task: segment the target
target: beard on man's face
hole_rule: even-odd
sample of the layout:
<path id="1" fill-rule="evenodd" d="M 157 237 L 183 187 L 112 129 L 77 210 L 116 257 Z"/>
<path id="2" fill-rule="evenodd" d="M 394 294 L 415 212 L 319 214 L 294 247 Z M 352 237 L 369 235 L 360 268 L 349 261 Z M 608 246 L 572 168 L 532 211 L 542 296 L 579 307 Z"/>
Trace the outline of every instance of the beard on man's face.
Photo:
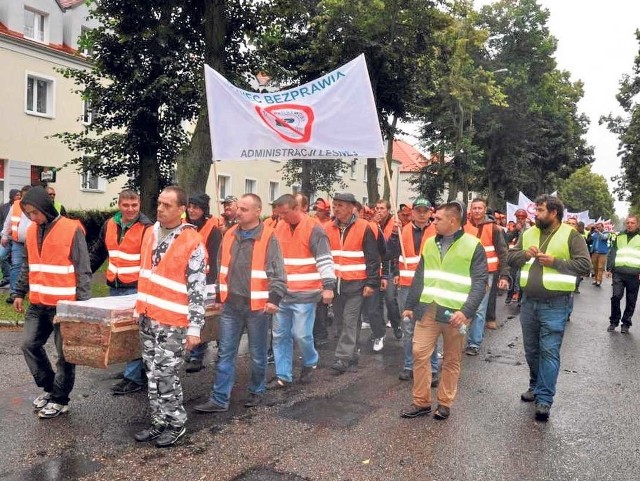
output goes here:
<path id="1" fill-rule="evenodd" d="M 551 226 L 552 222 L 552 220 L 548 219 L 543 219 L 535 218 L 535 223 L 537 227 L 543 230 Z"/>

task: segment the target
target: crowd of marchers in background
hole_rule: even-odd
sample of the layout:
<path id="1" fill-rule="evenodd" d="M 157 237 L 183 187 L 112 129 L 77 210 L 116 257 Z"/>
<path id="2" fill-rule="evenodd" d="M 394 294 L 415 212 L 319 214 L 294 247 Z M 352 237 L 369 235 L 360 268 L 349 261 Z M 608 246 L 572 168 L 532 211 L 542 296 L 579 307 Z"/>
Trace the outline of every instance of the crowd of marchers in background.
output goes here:
<path id="1" fill-rule="evenodd" d="M 57 301 L 89 299 L 91 274 L 107 261 L 106 280 L 112 296 L 136 294 L 135 315 L 139 324 L 142 358 L 127 363 L 121 380 L 112 387 L 114 396 L 148 390 L 151 419 L 148 427 L 134 435 L 138 442 L 154 441 L 157 447 L 171 447 L 184 435 L 187 416 L 183 403 L 181 369 L 185 362 L 187 374 L 215 365 L 210 396 L 193 410 L 205 414 L 229 411 L 236 374 L 236 361 L 242 335 L 247 332 L 250 371 L 245 408 L 260 406 L 267 389 L 286 390 L 294 383 L 313 383 L 321 352 L 331 357 L 330 370 L 336 377 L 352 372 L 369 352 L 381 352 L 389 342 L 402 342 L 404 354 L 398 377 L 412 385 L 412 401 L 399 413 L 403 419 L 431 415 L 440 421 L 450 417 L 456 396 L 463 354 L 473 357 L 481 353 L 486 330 L 497 330 L 496 298 L 504 292 L 505 304 L 517 303 L 529 373 L 528 387 L 519 397 L 534 404 L 534 419 L 547 421 L 556 392 L 562 339 L 581 280 L 588 277 L 600 288 L 605 274 L 614 276 L 609 331 L 629 332 L 639 286 L 640 240 L 637 217 L 628 216 L 626 230 L 616 235 L 604 232 L 602 224 L 586 227 L 572 219 L 563 219 L 564 206 L 558 198 L 546 195 L 537 198 L 534 218 L 521 209 L 510 222 L 503 213 L 490 210 L 483 199 L 474 199 L 468 207 L 454 200 L 434 207 L 424 197 L 398 207 L 396 216 L 390 203 L 384 199 L 371 206 L 361 205 L 351 193 L 335 193 L 330 201 L 319 197 L 311 207 L 303 194 L 284 194 L 271 204 L 272 213 L 266 217 L 261 198 L 254 194 L 224 198 L 220 217 L 211 214 L 211 198 L 203 192 L 188 194 L 179 186 L 169 186 L 160 193 L 155 224 L 141 213 L 138 193 L 125 189 L 118 198 L 118 212 L 103 225 L 98 241 L 88 250 L 81 223 L 65 217 L 62 206 L 55 204 L 55 193 L 36 186 L 11 193 L 11 201 L 0 210 L 5 217 L 0 258 L 11 260 L 3 273 L 10 281 L 10 301 L 20 313 L 28 296 L 22 351 L 41 394 L 32 402 L 38 417 L 46 420 L 68 412 L 76 367 L 65 360 L 59 326 L 53 323 Z M 220 310 L 217 346 L 201 343 L 200 334 L 205 321 L 206 303 Z M 53 332 L 58 358 L 54 371 L 43 347 Z M 204 362 L 208 350 L 217 350 L 214 363 Z M 623 314 L 619 306 L 626 290 L 626 307 Z M 361 334 L 370 332 L 369 342 L 360 342 Z M 335 348 L 331 355 L 326 350 L 333 337 Z M 267 376 L 269 362 L 274 363 L 272 379 Z"/>

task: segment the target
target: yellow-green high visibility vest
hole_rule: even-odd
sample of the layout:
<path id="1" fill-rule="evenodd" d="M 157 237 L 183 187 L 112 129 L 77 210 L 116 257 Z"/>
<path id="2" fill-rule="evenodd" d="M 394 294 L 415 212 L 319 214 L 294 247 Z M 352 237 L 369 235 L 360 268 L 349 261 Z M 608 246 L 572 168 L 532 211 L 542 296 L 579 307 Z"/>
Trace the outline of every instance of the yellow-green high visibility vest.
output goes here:
<path id="1" fill-rule="evenodd" d="M 542 282 L 545 289 L 552 291 L 573 292 L 575 289 L 576 276 L 568 274 L 562 274 L 557 269 L 543 266 L 542 273 Z M 561 224 L 556 232 L 549 241 L 546 253 L 556 258 L 567 260 L 571 259 L 569 245 L 569 238 L 573 230 L 572 227 L 566 224 Z M 535 246 L 539 247 L 541 230 L 537 227 L 532 227 L 523 233 L 523 250 L 527 250 L 530 246 Z M 521 287 L 527 287 L 529 270 L 535 260 L 535 256 L 527 262 L 521 269 L 520 283 Z"/>
<path id="2" fill-rule="evenodd" d="M 472 259 L 477 246 L 480 242 L 477 237 L 465 233 L 454 242 L 441 259 L 440 250 L 434 237 L 429 238 L 426 242 L 423 250 L 424 282 L 423 290 L 419 302 L 428 303 L 434 302 L 440 306 L 458 310 L 462 308 L 467 299 L 472 286 L 471 269 Z"/>
<path id="3" fill-rule="evenodd" d="M 623 267 L 640 268 L 640 235 L 635 235 L 629 243 L 627 233 L 618 235 L 617 240 L 617 249 L 615 259 L 615 267 Z"/>

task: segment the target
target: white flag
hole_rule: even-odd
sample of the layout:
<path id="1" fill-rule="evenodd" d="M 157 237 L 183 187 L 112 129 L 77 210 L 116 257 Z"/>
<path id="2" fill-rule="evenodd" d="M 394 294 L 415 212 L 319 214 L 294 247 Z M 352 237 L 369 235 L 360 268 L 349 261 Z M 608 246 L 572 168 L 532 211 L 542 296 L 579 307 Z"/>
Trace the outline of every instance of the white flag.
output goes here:
<path id="1" fill-rule="evenodd" d="M 260 160 L 271 159 L 286 160 L 294 158 L 323 159 L 348 158 L 383 158 L 385 152 L 364 55 L 316 80 L 290 90 L 267 93 L 258 93 L 242 90 L 234 86 L 218 73 L 205 65 L 205 78 L 212 147 L 214 160 Z"/>

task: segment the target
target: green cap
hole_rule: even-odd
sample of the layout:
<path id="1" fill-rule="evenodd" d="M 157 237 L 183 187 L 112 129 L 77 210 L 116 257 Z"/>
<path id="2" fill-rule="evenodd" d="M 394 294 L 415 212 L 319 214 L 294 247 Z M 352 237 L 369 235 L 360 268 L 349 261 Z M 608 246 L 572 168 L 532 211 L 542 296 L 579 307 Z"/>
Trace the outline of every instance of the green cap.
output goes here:
<path id="1" fill-rule="evenodd" d="M 427 199 L 423 198 L 419 198 L 413 203 L 412 208 L 414 209 L 418 207 L 425 207 L 429 209 L 433 206 L 431 204 Z"/>

